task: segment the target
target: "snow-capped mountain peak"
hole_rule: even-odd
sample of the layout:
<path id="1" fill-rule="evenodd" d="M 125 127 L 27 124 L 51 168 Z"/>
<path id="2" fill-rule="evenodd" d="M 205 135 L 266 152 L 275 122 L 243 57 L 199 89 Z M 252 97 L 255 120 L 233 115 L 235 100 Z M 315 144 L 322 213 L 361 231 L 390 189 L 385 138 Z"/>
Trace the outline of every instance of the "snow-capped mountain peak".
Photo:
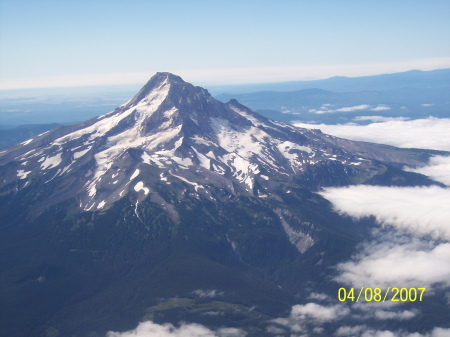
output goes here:
<path id="1" fill-rule="evenodd" d="M 42 204 L 42 208 L 68 198 L 76 197 L 80 208 L 86 211 L 101 210 L 130 193 L 136 193 L 136 203 L 148 197 L 170 209 L 169 203 L 160 194 L 161 186 L 170 185 L 180 194 L 190 193 L 197 198 L 202 197 L 214 201 L 241 193 L 245 193 L 262 198 L 276 198 L 275 190 L 282 184 L 286 185 L 302 182 L 314 188 L 331 183 L 330 177 L 317 179 L 311 184 L 312 178 L 319 175 L 338 176 L 342 184 L 365 180 L 380 170 L 370 158 L 382 158 L 381 151 L 375 152 L 355 143 L 324 135 L 320 131 L 301 129 L 265 118 L 233 100 L 223 103 L 216 100 L 204 89 L 185 82 L 178 76 L 168 73 L 157 73 L 131 100 L 109 113 L 76 126 L 60 128 L 44 134 L 0 152 L 0 163 L 3 171 L 0 186 L 5 191 L 18 191 L 28 188 L 34 184 L 56 184 L 54 189 Z"/>

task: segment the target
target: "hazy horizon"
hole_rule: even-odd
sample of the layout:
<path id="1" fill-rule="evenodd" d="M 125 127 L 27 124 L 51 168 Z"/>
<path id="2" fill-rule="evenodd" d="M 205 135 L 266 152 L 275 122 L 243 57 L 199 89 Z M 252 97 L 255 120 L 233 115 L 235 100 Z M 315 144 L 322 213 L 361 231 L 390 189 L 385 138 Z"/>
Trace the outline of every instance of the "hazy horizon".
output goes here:
<path id="1" fill-rule="evenodd" d="M 325 1 L 309 2 L 303 1 L 275 3 L 264 1 L 229 2 L 214 5 L 206 1 L 159 3 L 134 0 L 126 3 L 98 1 L 94 3 L 82 1 L 75 3 L 44 1 L 37 3 L 25 0 L 12 2 L 0 0 L 0 90 L 15 89 L 139 84 L 145 82 L 157 71 L 168 71 L 181 76 L 187 81 L 200 86 L 263 83 L 322 79 L 334 76 L 354 77 L 407 71 L 412 69 L 427 70 L 450 68 L 450 46 L 447 42 L 450 26 L 447 19 L 450 13 L 450 4 L 446 1 L 421 2 L 355 1 L 337 2 Z"/>

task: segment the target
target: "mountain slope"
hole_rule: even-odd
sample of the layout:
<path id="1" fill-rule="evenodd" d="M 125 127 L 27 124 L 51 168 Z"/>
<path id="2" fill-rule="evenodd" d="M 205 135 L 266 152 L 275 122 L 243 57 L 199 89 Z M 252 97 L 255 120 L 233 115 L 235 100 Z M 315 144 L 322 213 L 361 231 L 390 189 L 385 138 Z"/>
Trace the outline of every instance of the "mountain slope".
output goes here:
<path id="1" fill-rule="evenodd" d="M 164 322 L 194 319 L 213 326 L 232 325 L 246 328 L 252 334 L 260 336 L 265 329 L 261 322 L 288 310 L 293 303 L 307 297 L 306 283 L 333 293 L 335 286 L 327 278 L 327 268 L 350 256 L 353 248 L 366 235 L 371 219 L 358 223 L 334 213 L 329 203 L 314 192 L 325 186 L 341 186 L 358 183 L 395 185 L 427 185 L 435 183 L 422 175 L 401 171 L 403 165 L 422 165 L 431 153 L 344 140 L 323 134 L 318 130 L 301 129 L 267 119 L 234 101 L 222 103 L 212 98 L 206 90 L 192 85 L 169 73 L 158 73 L 128 102 L 109 113 L 81 124 L 52 130 L 0 152 L 0 243 L 2 260 L 1 297 L 2 335 L 59 336 L 101 334 L 109 330 L 131 329 L 141 318 Z M 217 316 L 206 314 L 211 311 L 225 313 Z"/>

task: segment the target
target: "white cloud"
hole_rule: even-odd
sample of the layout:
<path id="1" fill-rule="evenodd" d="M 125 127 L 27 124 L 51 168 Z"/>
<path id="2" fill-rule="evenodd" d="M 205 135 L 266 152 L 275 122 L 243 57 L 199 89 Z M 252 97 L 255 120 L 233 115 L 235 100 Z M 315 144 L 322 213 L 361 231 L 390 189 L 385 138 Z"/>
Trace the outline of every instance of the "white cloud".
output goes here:
<path id="1" fill-rule="evenodd" d="M 335 281 L 356 287 L 415 287 L 425 287 L 429 288 L 435 285 L 450 286 L 450 228 L 448 221 L 450 217 L 450 189 L 435 186 L 427 187 L 409 187 L 403 188 L 391 187 L 365 186 L 361 185 L 343 188 L 328 188 L 319 194 L 331 201 L 337 211 L 357 218 L 373 216 L 386 230 L 374 230 L 371 240 L 362 245 L 352 259 L 337 266 L 339 273 Z"/>
<path id="2" fill-rule="evenodd" d="M 359 325 L 357 326 L 351 326 L 353 327 L 347 326 L 343 326 L 336 330 L 335 335 L 336 336 L 346 336 L 344 337 L 352 336 L 356 336 L 361 335 L 362 332 L 368 330 L 367 326 L 363 325 Z"/>
<path id="3" fill-rule="evenodd" d="M 224 312 L 220 311 L 208 311 L 203 313 L 200 315 L 207 316 L 224 316 L 225 314 Z"/>
<path id="4" fill-rule="evenodd" d="M 247 335 L 244 331 L 234 328 L 222 328 L 215 331 L 211 330 L 208 328 L 199 324 L 191 324 L 183 323 L 178 327 L 168 323 L 164 324 L 157 324 L 150 321 L 146 321 L 139 324 L 135 329 L 124 332 L 117 332 L 109 331 L 105 337 L 243 337 Z"/>
<path id="5" fill-rule="evenodd" d="M 279 318 L 271 320 L 271 323 L 273 323 L 288 329 L 292 332 L 298 333 L 301 332 L 308 332 L 309 329 L 315 329 L 328 322 L 332 322 L 344 318 L 350 314 L 350 308 L 340 304 L 327 306 L 310 302 L 303 305 L 294 305 L 291 310 L 289 317 L 285 318 Z M 280 328 L 272 325 L 271 325 L 268 330 L 275 331 Z"/>
<path id="6" fill-rule="evenodd" d="M 370 109 L 372 111 L 384 111 L 392 109 L 389 106 L 385 105 L 379 105 L 375 107 Z"/>
<path id="7" fill-rule="evenodd" d="M 337 109 L 335 110 L 338 112 L 350 112 L 362 110 L 368 110 L 370 106 L 368 105 L 358 105 L 360 106 L 345 107 Z"/>
<path id="8" fill-rule="evenodd" d="M 450 156 L 436 156 L 431 158 L 427 166 L 419 168 L 410 168 L 406 167 L 405 170 L 422 174 L 428 176 L 434 180 L 438 181 L 450 186 Z"/>
<path id="9" fill-rule="evenodd" d="M 388 110 L 392 109 L 388 106 L 384 105 L 378 105 L 374 107 L 366 104 L 362 105 L 348 107 L 344 107 L 336 109 L 330 109 L 331 104 L 323 104 L 320 108 L 316 109 L 310 109 L 309 112 L 319 114 L 329 113 L 342 112 L 351 112 L 364 110 L 375 111 L 381 111 Z"/>
<path id="10" fill-rule="evenodd" d="M 407 320 L 411 319 L 416 316 L 416 312 L 410 310 L 396 311 L 376 310 L 373 315 L 374 318 L 378 320 L 392 320 L 390 319 L 399 320 Z"/>
<path id="11" fill-rule="evenodd" d="M 340 318 L 347 316 L 349 313 L 349 309 L 340 305 L 325 306 L 314 303 L 309 303 L 304 305 L 297 305 L 293 306 L 290 315 L 290 319 L 295 320 L 299 320 L 312 319 L 320 323 L 334 321 Z"/>
<path id="12" fill-rule="evenodd" d="M 409 320 L 417 316 L 421 312 L 417 309 L 405 310 L 400 310 L 398 307 L 404 304 L 402 301 L 397 302 L 393 301 L 379 302 L 374 301 L 368 302 L 359 300 L 359 302 L 351 302 L 352 317 L 359 320 L 374 320 L 372 319 L 381 320 L 395 320 L 400 321 L 405 320 Z M 386 289 L 382 289 L 383 293 L 382 294 L 383 296 Z M 391 295 L 386 298 L 390 299 Z"/>
<path id="13" fill-rule="evenodd" d="M 367 125 L 337 125 L 315 124 L 295 123 L 294 125 L 298 127 L 313 129 L 320 129 L 325 133 L 339 137 L 355 140 L 391 145 L 404 148 L 415 148 L 432 149 L 450 151 L 450 119 L 426 118 L 428 119 L 422 119 L 407 121 L 401 121 L 397 120 L 380 123 L 375 123 Z"/>
<path id="14" fill-rule="evenodd" d="M 379 122 L 398 121 L 405 121 L 410 119 L 407 117 L 394 117 L 374 116 L 358 116 L 353 119 L 355 121 L 366 121 Z"/>
<path id="15" fill-rule="evenodd" d="M 210 290 L 198 289 L 192 292 L 192 293 L 200 297 L 201 298 L 214 298 L 214 297 L 223 295 L 223 292 L 219 292 L 216 290 Z"/>
<path id="16" fill-rule="evenodd" d="M 313 292 L 308 296 L 308 299 L 321 301 L 325 301 L 329 299 L 329 296 L 325 294 L 321 293 L 317 293 Z"/>
<path id="17" fill-rule="evenodd" d="M 283 329 L 279 327 L 272 325 L 271 325 L 266 328 L 266 330 L 267 332 L 272 334 L 281 335 L 286 333 L 286 330 Z"/>
<path id="18" fill-rule="evenodd" d="M 413 242 L 401 245 L 389 243 L 367 243 L 362 250 L 353 256 L 352 260 L 339 264 L 336 269 L 341 273 L 336 277 L 336 281 L 355 287 L 380 287 L 385 291 L 390 287 L 410 287 L 414 288 L 425 287 L 430 291 L 433 285 L 438 284 L 446 286 L 450 286 L 450 243 L 442 243 L 430 248 L 428 243 L 412 241 Z M 382 238 L 389 240 L 387 235 Z"/>
<path id="19" fill-rule="evenodd" d="M 364 325 L 352 326 L 354 327 L 346 326 L 341 327 L 335 332 L 334 336 L 345 337 L 350 337 L 348 336 L 357 337 L 450 337 L 450 329 L 441 328 L 437 327 L 429 332 L 422 334 L 417 332 L 411 333 L 404 331 L 394 331 L 394 332 L 387 330 L 378 330 L 372 329 Z"/>
<path id="20" fill-rule="evenodd" d="M 361 185 L 342 188 L 327 188 L 318 194 L 331 201 L 335 209 L 340 212 L 351 216 L 357 218 L 368 216 L 374 216 L 380 223 L 413 233 L 424 235 L 430 235 L 435 238 L 440 238 L 450 240 L 450 227 L 448 222 L 450 218 L 450 189 L 435 186 L 425 187 L 387 187 Z"/>
<path id="21" fill-rule="evenodd" d="M 399 310 L 396 308 L 399 304 L 395 302 L 375 302 L 353 303 L 348 307 L 341 304 L 325 306 L 310 302 L 304 305 L 294 305 L 288 318 L 278 318 L 270 321 L 271 325 L 265 330 L 269 333 L 277 335 L 287 335 L 287 329 L 291 332 L 290 336 L 298 336 L 300 333 L 303 336 L 314 336 L 323 332 L 328 323 L 339 321 L 343 319 L 370 320 L 392 320 L 401 321 L 413 319 L 419 312 L 418 310 Z M 344 326 L 340 327 L 334 331 L 334 336 L 356 336 L 360 337 L 375 336 L 394 336 L 415 337 L 415 335 L 404 334 L 404 332 L 400 331 L 393 332 L 389 331 L 379 331 L 365 325 L 358 325 L 354 326 Z M 438 333 L 450 331 L 444 329 L 436 328 L 427 334 L 416 336 L 421 337 L 441 336 Z M 392 307 L 395 310 L 387 310 Z"/>

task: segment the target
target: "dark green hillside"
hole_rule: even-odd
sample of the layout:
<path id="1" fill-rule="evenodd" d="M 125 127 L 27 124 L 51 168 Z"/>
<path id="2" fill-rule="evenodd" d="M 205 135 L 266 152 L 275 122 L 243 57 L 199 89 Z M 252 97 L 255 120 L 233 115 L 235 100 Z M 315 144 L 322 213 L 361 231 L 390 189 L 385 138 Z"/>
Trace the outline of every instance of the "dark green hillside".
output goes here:
<path id="1" fill-rule="evenodd" d="M 145 201 L 139 204 L 136 215 L 132 195 L 122 199 L 106 212 L 77 212 L 72 201 L 53 206 L 33 220 L 18 216 L 16 206 L 27 208 L 6 197 L 2 197 L 2 211 L 0 232 L 2 264 L 1 293 L 3 335 L 45 336 L 43 326 L 51 327 L 62 336 L 75 332 L 82 335 L 92 331 L 102 333 L 110 329 L 118 331 L 133 328 L 139 319 L 151 315 L 155 320 L 177 322 L 181 319 L 191 319 L 219 326 L 224 324 L 258 330 L 263 318 L 274 317 L 289 311 L 290 307 L 306 295 L 303 291 L 306 282 L 319 280 L 320 287 L 329 282 L 322 278 L 325 268 L 349 256 L 352 248 L 361 238 L 365 229 L 331 212 L 327 201 L 302 189 L 285 195 L 285 200 L 279 202 L 293 211 L 284 216 L 301 231 L 309 231 L 316 244 L 304 254 L 299 253 L 282 230 L 279 217 L 261 200 L 251 197 L 232 198 L 228 203 L 215 204 L 206 200 L 185 199 L 176 206 L 181 220 L 177 223 L 157 205 Z M 210 317 L 201 314 L 212 310 L 240 312 L 232 315 Z M 186 298 L 189 305 L 178 304 L 163 308 L 157 307 L 175 298 Z M 193 292 L 200 290 L 216 290 L 216 296 L 201 298 Z"/>

